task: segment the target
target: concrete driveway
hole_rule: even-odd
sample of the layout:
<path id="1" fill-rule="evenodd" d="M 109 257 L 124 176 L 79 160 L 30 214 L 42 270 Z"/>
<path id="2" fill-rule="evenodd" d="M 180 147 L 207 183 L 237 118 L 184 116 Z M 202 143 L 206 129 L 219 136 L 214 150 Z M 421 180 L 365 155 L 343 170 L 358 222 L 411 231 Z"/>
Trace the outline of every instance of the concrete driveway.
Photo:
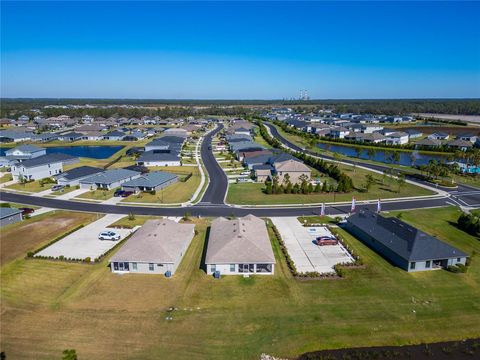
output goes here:
<path id="1" fill-rule="evenodd" d="M 313 227 L 309 228 L 302 226 L 296 217 L 275 217 L 270 219 L 277 228 L 287 248 L 289 254 L 294 262 L 298 272 L 311 272 L 328 273 L 334 271 L 333 266 L 339 263 L 353 262 L 353 259 L 342 245 L 319 246 L 313 243 L 316 237 L 328 235 L 333 236 L 327 227 Z"/>
<path id="2" fill-rule="evenodd" d="M 98 240 L 98 234 L 103 231 L 106 230 L 107 226 L 124 217 L 126 215 L 109 214 L 69 235 L 36 254 L 38 256 L 47 256 L 58 257 L 63 255 L 65 258 L 84 259 L 89 256 L 92 261 L 100 256 L 119 243 L 116 241 Z M 138 227 L 131 229 L 114 229 L 121 237 L 120 241 L 131 233 L 138 229 Z"/>

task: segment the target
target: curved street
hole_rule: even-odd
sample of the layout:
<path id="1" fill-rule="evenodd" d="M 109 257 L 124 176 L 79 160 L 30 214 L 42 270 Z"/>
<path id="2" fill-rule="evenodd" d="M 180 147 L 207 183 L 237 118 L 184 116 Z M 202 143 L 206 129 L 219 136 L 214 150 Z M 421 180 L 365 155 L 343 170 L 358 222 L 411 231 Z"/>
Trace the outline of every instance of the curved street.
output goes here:
<path id="1" fill-rule="evenodd" d="M 196 205 L 180 207 L 153 207 L 101 204 L 41 197 L 1 191 L 0 196 L 1 200 L 18 203 L 67 210 L 119 214 L 129 214 L 167 216 L 182 216 L 188 213 L 193 216 L 242 216 L 248 214 L 253 214 L 257 216 L 287 216 L 320 215 L 320 206 L 276 206 L 264 207 L 258 206 L 254 207 L 229 205 L 224 204 L 225 195 L 228 187 L 227 177 L 213 156 L 211 141 L 214 135 L 223 129 L 221 123 L 218 128 L 205 136 L 201 149 L 202 159 L 209 176 L 209 184 L 200 202 Z M 457 189 L 448 191 L 448 195 L 426 198 L 391 200 L 382 201 L 382 210 L 401 210 L 444 206 L 453 205 L 465 207 L 480 207 L 480 189 L 463 185 Z M 350 204 L 346 203 L 326 205 L 325 214 L 330 215 L 344 214 L 350 212 Z M 304 151 L 313 155 L 318 155 L 304 150 L 293 144 L 279 134 L 275 127 L 270 124 L 266 124 L 272 132 L 272 134 L 287 146 L 298 151 Z M 373 200 L 369 202 L 357 202 L 357 208 L 367 207 L 374 210 L 377 206 L 377 201 Z M 360 165 L 376 170 L 384 170 L 385 166 L 362 163 Z M 341 160 L 347 163 L 354 164 L 352 160 Z"/>

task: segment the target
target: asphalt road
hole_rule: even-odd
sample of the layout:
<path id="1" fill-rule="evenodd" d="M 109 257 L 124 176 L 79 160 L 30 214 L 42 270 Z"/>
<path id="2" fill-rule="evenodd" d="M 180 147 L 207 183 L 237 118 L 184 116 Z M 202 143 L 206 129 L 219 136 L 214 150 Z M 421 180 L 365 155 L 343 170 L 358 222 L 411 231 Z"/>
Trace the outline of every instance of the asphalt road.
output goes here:
<path id="1" fill-rule="evenodd" d="M 224 204 L 224 200 L 228 185 L 228 180 L 225 173 L 215 159 L 211 146 L 211 140 L 217 133 L 223 129 L 223 124 L 219 124 L 219 127 L 205 136 L 201 148 L 201 153 L 202 159 L 209 176 L 209 184 L 200 202 L 201 205 L 218 204 Z"/>
<path id="2" fill-rule="evenodd" d="M 258 216 L 287 216 L 320 215 L 320 207 L 303 206 L 295 207 L 267 207 L 263 208 L 255 207 L 236 207 L 223 204 L 225 193 L 228 185 L 226 176 L 214 158 L 212 151 L 208 149 L 211 144 L 211 138 L 223 127 L 219 128 L 205 137 L 201 150 L 204 163 L 209 175 L 210 183 L 200 203 L 194 206 L 170 208 L 166 207 L 152 207 L 112 205 L 46 198 L 14 193 L 0 192 L 0 200 L 30 205 L 77 211 L 93 212 L 117 214 L 128 214 L 166 216 L 182 216 L 187 212 L 193 216 L 206 216 L 211 217 L 235 215 L 240 216 L 251 214 Z M 382 201 L 382 210 L 386 211 L 397 210 L 403 210 L 454 205 L 474 207 L 480 207 L 480 189 L 468 186 L 460 186 L 459 189 L 451 190 L 449 197 L 410 200 L 388 201 Z M 325 210 L 327 215 L 335 215 L 350 212 L 350 204 L 327 206 Z M 366 207 L 375 210 L 378 202 L 373 201 L 368 204 L 357 204 L 357 209 Z M 289 143 L 272 129 L 272 133 L 283 142 L 289 146 L 303 150 Z M 373 169 L 379 166 L 369 164 L 361 164 Z"/>
<path id="3" fill-rule="evenodd" d="M 288 140 L 280 134 L 275 126 L 269 123 L 264 122 L 264 125 L 268 127 L 272 135 L 288 147 L 296 151 L 302 152 L 310 155 L 323 158 L 329 160 L 335 160 L 332 156 L 324 155 L 319 155 L 319 154 L 302 148 L 294 144 Z M 363 167 L 382 172 L 391 168 L 386 165 L 367 163 L 360 160 L 356 160 L 344 159 L 342 158 L 341 162 L 347 163 L 353 165 L 355 164 Z M 442 188 L 442 190 L 449 192 L 463 192 L 480 191 L 480 189 L 470 186 L 459 184 L 458 188 L 452 189 Z M 432 187 L 432 184 L 426 181 L 421 180 L 410 176 L 405 177 L 411 181 L 422 184 Z M 478 197 L 476 203 L 480 203 L 480 197 Z"/>

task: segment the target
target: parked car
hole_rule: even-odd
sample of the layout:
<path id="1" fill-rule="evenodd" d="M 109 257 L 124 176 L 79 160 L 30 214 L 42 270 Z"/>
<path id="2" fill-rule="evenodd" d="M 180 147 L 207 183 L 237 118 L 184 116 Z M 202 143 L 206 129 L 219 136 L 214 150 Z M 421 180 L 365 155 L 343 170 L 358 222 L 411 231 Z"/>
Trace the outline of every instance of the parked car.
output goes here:
<path id="1" fill-rule="evenodd" d="M 34 213 L 35 210 L 33 208 L 29 208 L 23 207 L 25 208 L 20 208 L 18 209 L 22 212 L 22 216 L 29 215 L 33 213 Z"/>
<path id="2" fill-rule="evenodd" d="M 338 244 L 338 240 L 334 237 L 328 236 L 321 236 L 316 238 L 315 243 L 320 246 L 331 245 L 336 245 Z"/>
<path id="3" fill-rule="evenodd" d="M 240 175 L 248 176 L 252 174 L 251 173 L 250 171 L 243 171 L 245 172 L 241 172 Z"/>
<path id="4" fill-rule="evenodd" d="M 131 191 L 123 191 L 123 192 L 120 196 L 125 198 L 135 193 Z"/>
<path id="5" fill-rule="evenodd" d="M 114 197 L 120 197 L 124 195 L 122 194 L 126 191 L 122 190 L 118 189 L 120 190 L 116 190 L 114 193 Z"/>
<path id="6" fill-rule="evenodd" d="M 64 189 L 66 187 L 63 185 L 53 185 L 51 189 L 53 191 L 60 191 Z"/>
<path id="7" fill-rule="evenodd" d="M 120 240 L 120 235 L 112 231 L 104 231 L 100 233 L 98 237 L 99 240 L 111 240 L 115 241 Z"/>

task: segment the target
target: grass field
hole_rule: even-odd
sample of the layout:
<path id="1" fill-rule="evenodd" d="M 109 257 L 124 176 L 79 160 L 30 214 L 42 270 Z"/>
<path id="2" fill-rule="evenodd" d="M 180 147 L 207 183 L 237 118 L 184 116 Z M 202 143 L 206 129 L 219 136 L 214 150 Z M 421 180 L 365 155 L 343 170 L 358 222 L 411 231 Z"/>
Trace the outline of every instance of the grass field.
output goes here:
<path id="1" fill-rule="evenodd" d="M 89 265 L 19 259 L 3 267 L 1 272 L 2 286 L 1 290 L 2 310 L 1 348 L 9 358 L 27 358 L 46 359 L 59 358 L 63 349 L 75 348 L 80 358 L 111 359 L 159 359 L 258 359 L 262 352 L 283 356 L 294 356 L 306 351 L 330 348 L 378 345 L 398 345 L 476 337 L 480 332 L 480 262 L 475 258 L 467 274 L 455 274 L 442 271 L 409 274 L 392 266 L 357 240 L 340 230 L 345 239 L 367 264 L 365 269 L 346 270 L 346 276 L 343 280 L 295 281 L 288 272 L 277 243 L 272 241 L 277 263 L 274 276 L 244 278 L 235 276 L 214 280 L 199 269 L 205 239 L 206 219 L 197 220 L 197 233 L 174 278 L 168 279 L 153 275 L 113 275 L 106 266 L 106 260 L 97 265 Z M 480 250 L 480 241 L 452 227 L 450 221 L 458 214 L 455 208 L 410 211 L 407 216 L 424 226 L 426 220 L 434 219 L 436 234 L 465 251 Z M 168 307 L 175 307 L 177 311 L 167 312 Z"/>
<path id="2" fill-rule="evenodd" d="M 91 221 L 95 218 L 95 214 L 58 211 L 55 211 L 36 216 L 18 223 L 9 225 L 1 228 L 0 245 L 1 250 L 0 255 L 0 262 L 2 265 L 18 257 L 25 256 L 28 251 L 34 250 L 47 242 L 46 239 L 50 239 L 60 235 L 69 230 L 74 228 L 79 225 L 87 223 Z"/>
<path id="3" fill-rule="evenodd" d="M 124 202 L 155 203 L 165 204 L 182 203 L 188 201 L 193 195 L 200 184 L 201 178 L 199 168 L 195 166 L 191 166 L 185 167 L 186 166 L 174 167 L 171 166 L 167 167 L 154 167 L 150 168 L 150 171 L 161 171 L 174 173 L 183 178 L 190 173 L 193 175 L 185 182 L 178 181 L 162 190 L 157 191 L 155 195 L 148 193 L 141 193 L 137 195 L 132 195 L 121 201 Z"/>
<path id="4" fill-rule="evenodd" d="M 26 183 L 15 183 L 4 188 L 7 189 L 11 189 L 29 192 L 41 192 L 50 189 L 54 184 L 43 184 L 42 186 L 38 180 Z"/>
<path id="5" fill-rule="evenodd" d="M 81 199 L 102 200 L 106 200 L 111 198 L 114 194 L 117 189 L 116 187 L 116 189 L 108 190 L 101 190 L 99 189 L 86 192 L 76 197 L 77 199 Z"/>
<path id="6" fill-rule="evenodd" d="M 227 202 L 233 204 L 250 205 L 259 204 L 303 204 L 324 202 L 345 201 L 350 201 L 353 196 L 358 200 L 380 199 L 414 196 L 430 195 L 434 193 L 429 190 L 407 183 L 399 190 L 395 179 L 387 178 L 383 179 L 382 175 L 358 168 L 354 168 L 351 166 L 339 164 L 339 168 L 352 178 L 356 190 L 345 194 L 339 193 L 335 194 L 331 193 L 314 193 L 306 195 L 300 194 L 284 194 L 268 195 L 263 192 L 265 185 L 262 183 L 246 183 L 230 184 L 228 189 Z M 375 181 L 367 193 L 365 189 L 366 174 L 370 174 L 374 177 Z M 334 180 L 324 177 L 320 180 L 326 180 L 330 182 Z M 312 171 L 312 176 L 315 177 Z"/>
<path id="7" fill-rule="evenodd" d="M 8 173 L 4 174 L 2 172 L 0 179 L 0 184 L 3 183 L 10 181 L 13 179 L 11 174 Z"/>

